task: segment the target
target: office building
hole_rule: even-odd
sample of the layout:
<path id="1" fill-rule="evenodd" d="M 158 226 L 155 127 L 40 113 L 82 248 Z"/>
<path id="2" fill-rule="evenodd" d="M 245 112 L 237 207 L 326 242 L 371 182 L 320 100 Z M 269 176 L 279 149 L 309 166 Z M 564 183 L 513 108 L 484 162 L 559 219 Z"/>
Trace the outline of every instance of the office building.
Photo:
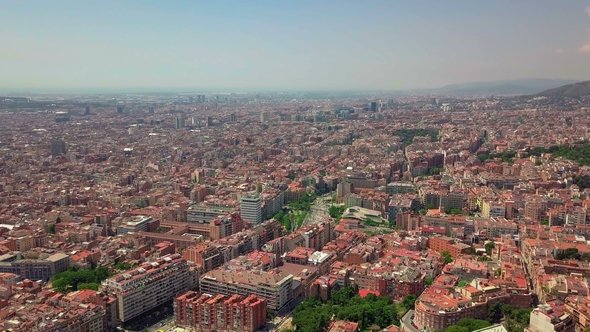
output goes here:
<path id="1" fill-rule="evenodd" d="M 20 252 L 15 254 L 7 254 L 0 256 L 0 273 L 12 273 L 20 276 L 21 279 L 38 280 L 48 281 L 53 275 L 66 271 L 69 267 L 70 259 L 68 255 L 60 253 L 55 254 L 43 259 L 22 259 Z"/>
<path id="2" fill-rule="evenodd" d="M 59 111 L 55 113 L 55 122 L 58 123 L 62 123 L 70 121 L 70 116 L 68 111 Z"/>
<path id="3" fill-rule="evenodd" d="M 55 157 L 55 156 L 59 156 L 65 154 L 67 151 L 65 142 L 61 139 L 56 139 L 51 141 L 51 155 Z"/>
<path id="4" fill-rule="evenodd" d="M 241 200 L 240 209 L 242 218 L 247 221 L 251 222 L 255 224 L 258 224 L 262 222 L 262 201 L 260 195 L 256 194 L 246 195 L 242 196 Z"/>
<path id="5" fill-rule="evenodd" d="M 266 112 L 261 112 L 260 115 L 260 122 L 264 123 L 269 121 L 269 114 Z"/>
<path id="6" fill-rule="evenodd" d="M 236 114 L 235 113 L 231 113 L 229 116 L 229 122 L 236 122 L 237 120 Z"/>
<path id="7" fill-rule="evenodd" d="M 90 115 L 90 106 L 86 105 L 88 106 L 85 106 L 85 110 L 84 115 Z"/>
<path id="8" fill-rule="evenodd" d="M 117 112 L 118 114 L 122 114 L 124 109 L 124 107 L 122 106 L 117 106 Z"/>
<path id="9" fill-rule="evenodd" d="M 235 294 L 230 296 L 220 295 L 200 294 L 194 291 L 190 291 L 174 299 L 174 308 L 176 325 L 189 328 L 200 331 L 222 331 L 251 332 L 259 330 L 265 325 L 266 319 L 266 299 L 253 295 L 243 296 Z"/>
<path id="10" fill-rule="evenodd" d="M 193 96 L 189 96 L 189 103 L 193 103 L 194 97 Z"/>
<path id="11" fill-rule="evenodd" d="M 213 118 L 209 116 L 207 118 L 207 127 L 212 127 L 213 125 Z"/>
<path id="12" fill-rule="evenodd" d="M 115 298 L 117 303 L 117 317 L 120 322 L 127 322 L 162 304 L 172 300 L 189 289 L 191 276 L 189 267 L 185 259 L 178 254 L 173 254 L 164 256 L 152 262 L 145 262 L 136 268 L 117 275 L 102 282 L 101 286 L 101 290 L 105 293 Z"/>
<path id="13" fill-rule="evenodd" d="M 151 108 L 150 106 L 148 110 L 149 114 L 153 114 L 155 113 L 155 109 L 153 106 Z"/>
<path id="14" fill-rule="evenodd" d="M 174 120 L 175 125 L 175 129 L 181 129 L 185 127 L 185 119 L 182 117 L 175 117 Z"/>
<path id="15" fill-rule="evenodd" d="M 129 221 L 123 223 L 117 227 L 117 235 L 126 234 L 132 232 L 148 231 L 148 227 L 149 223 L 154 219 L 149 216 L 137 216 Z"/>
<path id="16" fill-rule="evenodd" d="M 378 107 L 377 106 L 377 102 L 371 102 L 370 105 L 370 111 L 373 112 L 377 112 Z"/>
<path id="17" fill-rule="evenodd" d="M 187 221 L 190 223 L 196 223 L 209 224 L 211 220 L 212 220 L 222 215 L 226 215 L 234 212 L 235 210 L 232 208 L 226 208 L 218 207 L 214 208 L 202 205 L 190 205 L 187 210 Z"/>
<path id="18" fill-rule="evenodd" d="M 253 294 L 266 300 L 268 308 L 276 312 L 288 306 L 294 300 L 293 285 L 293 274 L 288 274 L 265 272 L 262 271 L 254 273 L 227 271 L 217 269 L 207 273 L 200 279 L 200 293 L 215 294 L 232 295 L 236 294 L 244 296 L 248 296 Z"/>

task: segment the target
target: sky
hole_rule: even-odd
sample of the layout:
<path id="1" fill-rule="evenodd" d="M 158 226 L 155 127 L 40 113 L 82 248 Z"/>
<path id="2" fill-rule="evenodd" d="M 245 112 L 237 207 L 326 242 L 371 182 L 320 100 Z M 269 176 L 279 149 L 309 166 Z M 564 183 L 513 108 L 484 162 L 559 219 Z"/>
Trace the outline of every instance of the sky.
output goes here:
<path id="1" fill-rule="evenodd" d="M 253 90 L 397 90 L 440 87 L 448 84 L 523 78 L 590 79 L 590 1 L 518 0 L 466 1 L 386 0 L 355 1 L 351 0 L 239 1 L 151 1 L 147 0 L 93 1 L 25 1 L 3 1 L 0 7 L 0 91 L 112 91 L 129 92 L 141 89 L 195 91 L 202 89 Z"/>

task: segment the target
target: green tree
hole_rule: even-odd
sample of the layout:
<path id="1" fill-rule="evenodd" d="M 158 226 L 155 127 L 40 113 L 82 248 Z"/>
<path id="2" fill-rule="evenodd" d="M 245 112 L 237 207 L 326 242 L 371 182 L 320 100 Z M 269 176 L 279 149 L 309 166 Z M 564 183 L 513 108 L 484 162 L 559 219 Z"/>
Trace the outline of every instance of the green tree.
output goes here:
<path id="1" fill-rule="evenodd" d="M 391 301 L 388 297 L 375 296 L 371 294 L 362 299 L 357 293 L 359 289 L 349 286 L 331 293 L 331 297 L 329 301 L 325 302 L 313 297 L 308 298 L 295 308 L 293 315 L 293 324 L 296 328 L 296 331 L 325 331 L 332 317 L 339 320 L 346 320 L 358 322 L 360 330 L 366 330 L 373 325 L 377 325 L 383 328 L 392 324 L 399 325 L 399 318 L 397 314 L 397 305 Z"/>
<path id="2" fill-rule="evenodd" d="M 455 325 L 450 325 L 446 330 L 446 332 L 470 332 L 470 330 L 466 327 Z"/>
<path id="3" fill-rule="evenodd" d="M 443 251 L 441 254 L 442 258 L 443 256 L 444 262 L 445 264 L 449 264 L 454 261 L 453 260 L 452 257 L 448 251 Z"/>
<path id="4" fill-rule="evenodd" d="M 569 260 L 573 259 L 576 260 L 580 258 L 579 252 L 577 248 L 568 248 L 563 251 L 557 253 L 556 255 L 556 259 L 563 260 Z"/>
<path id="5" fill-rule="evenodd" d="M 490 306 L 490 310 L 488 314 L 488 320 L 490 323 L 494 323 L 498 322 L 502 319 L 503 315 L 502 308 L 500 303 L 495 303 Z"/>
<path id="6" fill-rule="evenodd" d="M 409 294 L 404 297 L 401 303 L 402 306 L 409 310 L 409 309 L 413 309 L 416 301 L 417 300 L 417 296 L 413 294 Z"/>
<path id="7" fill-rule="evenodd" d="M 52 277 L 52 288 L 60 292 L 74 291 L 78 290 L 78 285 L 83 284 L 88 287 L 91 287 L 94 282 L 98 284 L 112 275 L 107 267 L 99 267 L 95 269 L 85 270 L 80 270 L 74 266 L 67 271 L 57 274 Z"/>
<path id="8" fill-rule="evenodd" d="M 489 158 L 490 160 L 490 156 L 489 155 L 484 153 L 485 154 L 478 154 L 477 157 L 482 163 L 488 160 Z"/>
<path id="9" fill-rule="evenodd" d="M 269 308 L 267 308 L 266 311 L 266 316 L 268 321 L 272 321 L 276 316 L 274 312 L 274 311 Z"/>
<path id="10" fill-rule="evenodd" d="M 132 268 L 132 265 L 130 263 L 126 262 L 120 262 L 113 265 L 113 268 L 117 270 L 128 270 Z"/>
<path id="11" fill-rule="evenodd" d="M 491 256 L 494 248 L 495 248 L 495 242 L 491 241 L 489 243 L 488 241 L 485 245 L 486 254 L 489 256 Z"/>
<path id="12" fill-rule="evenodd" d="M 451 213 L 450 214 L 454 215 L 458 215 L 462 214 L 462 210 L 458 208 L 454 208 L 450 211 Z"/>
<path id="13" fill-rule="evenodd" d="M 55 234 L 55 224 L 49 224 L 47 227 L 47 232 L 53 234 Z"/>
<path id="14" fill-rule="evenodd" d="M 78 290 L 82 290 L 86 289 L 98 291 L 100 284 L 98 283 L 79 283 L 77 287 Z"/>
<path id="15" fill-rule="evenodd" d="M 431 277 L 426 277 L 425 279 L 425 283 L 430 286 L 431 285 L 433 284 L 434 279 Z"/>
<path id="16" fill-rule="evenodd" d="M 341 205 L 332 205 L 328 208 L 328 212 L 331 218 L 338 219 L 340 219 L 342 216 L 346 208 L 345 206 Z"/>
<path id="17" fill-rule="evenodd" d="M 465 318 L 466 319 L 462 319 L 457 323 L 461 326 L 464 326 L 469 328 L 469 329 L 473 331 L 482 329 L 490 326 L 492 325 L 488 322 L 484 320 Z"/>

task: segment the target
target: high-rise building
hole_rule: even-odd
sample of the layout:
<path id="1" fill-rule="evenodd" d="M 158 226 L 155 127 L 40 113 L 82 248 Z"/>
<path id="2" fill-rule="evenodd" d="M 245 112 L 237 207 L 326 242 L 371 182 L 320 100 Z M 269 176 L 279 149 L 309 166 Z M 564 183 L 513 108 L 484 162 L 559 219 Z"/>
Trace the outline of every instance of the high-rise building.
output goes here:
<path id="1" fill-rule="evenodd" d="M 264 122 L 268 122 L 269 120 L 269 114 L 266 112 L 261 112 L 260 115 L 260 121 L 264 123 Z"/>
<path id="2" fill-rule="evenodd" d="M 212 127 L 213 125 L 213 118 L 209 116 L 207 118 L 207 127 Z"/>
<path id="3" fill-rule="evenodd" d="M 370 111 L 373 112 L 377 112 L 377 102 L 371 102 L 370 105 Z"/>
<path id="4" fill-rule="evenodd" d="M 193 103 L 194 97 L 193 96 L 189 96 L 189 103 Z"/>
<path id="5" fill-rule="evenodd" d="M 85 110 L 84 115 L 90 115 L 90 106 L 86 105 L 88 106 L 85 106 Z"/>
<path id="6" fill-rule="evenodd" d="M 154 114 L 155 110 L 153 106 L 149 107 L 148 112 L 149 110 L 149 114 Z"/>
<path id="7" fill-rule="evenodd" d="M 55 157 L 56 156 L 62 155 L 66 153 L 67 151 L 65 142 L 61 139 L 56 139 L 51 141 L 51 155 Z"/>
<path id="8" fill-rule="evenodd" d="M 117 106 L 117 112 L 118 114 L 122 114 L 124 109 L 124 107 L 122 106 Z"/>
<path id="9" fill-rule="evenodd" d="M 230 296 L 223 295 L 200 294 L 194 291 L 190 291 L 174 299 L 174 303 L 175 319 L 178 326 L 190 327 L 192 329 L 202 331 L 230 331 L 251 332 L 259 330 L 265 325 L 266 317 L 266 299 L 253 295 L 243 296 L 235 294 Z"/>
<path id="10" fill-rule="evenodd" d="M 236 114 L 235 113 L 231 113 L 229 116 L 229 121 L 232 122 L 236 122 L 237 120 Z"/>
<path id="11" fill-rule="evenodd" d="M 250 195 L 246 195 L 242 196 L 240 205 L 241 215 L 244 220 L 251 222 L 255 224 L 258 224 L 262 222 L 262 206 L 261 202 L 262 202 L 261 198 L 258 194 L 254 194 Z"/>
<path id="12" fill-rule="evenodd" d="M 185 259 L 178 254 L 173 254 L 164 256 L 152 262 L 145 262 L 136 268 L 117 275 L 102 282 L 101 287 L 101 291 L 115 298 L 117 303 L 118 312 L 117 317 L 120 322 L 127 322 L 134 318 L 138 317 L 146 312 L 175 298 L 188 290 L 190 286 L 191 271 Z"/>
<path id="13" fill-rule="evenodd" d="M 184 117 L 175 117 L 175 129 L 180 129 L 185 127 L 185 121 Z"/>

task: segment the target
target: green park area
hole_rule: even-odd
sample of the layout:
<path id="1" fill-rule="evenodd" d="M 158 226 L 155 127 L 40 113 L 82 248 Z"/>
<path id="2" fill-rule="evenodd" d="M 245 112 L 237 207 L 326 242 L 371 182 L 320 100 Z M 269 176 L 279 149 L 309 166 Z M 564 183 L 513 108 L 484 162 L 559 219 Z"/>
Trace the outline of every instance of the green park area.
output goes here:
<path id="1" fill-rule="evenodd" d="M 439 132 L 438 129 L 432 128 L 425 129 L 402 129 L 396 130 L 392 135 L 400 137 L 406 146 L 412 144 L 414 137 L 419 136 L 419 137 L 428 136 L 432 142 L 438 141 L 438 136 Z"/>
<path id="2" fill-rule="evenodd" d="M 76 267 L 71 267 L 68 270 L 57 274 L 52 277 L 52 288 L 57 291 L 62 292 L 67 292 L 85 289 L 98 290 L 101 282 L 112 275 L 108 267 L 100 267 L 93 269 L 80 269 Z"/>
<path id="3" fill-rule="evenodd" d="M 309 332 L 325 331 L 328 327 L 329 323 L 332 318 L 339 320 L 345 320 L 359 322 L 359 331 L 367 331 L 377 326 L 381 329 L 391 325 L 395 325 L 399 326 L 400 319 L 408 310 L 413 308 L 416 299 L 416 295 L 408 295 L 401 302 L 397 303 L 393 302 L 389 297 L 377 296 L 373 294 L 369 294 L 363 298 L 358 293 L 358 287 L 349 286 L 332 292 L 331 297 L 328 301 L 323 301 L 315 297 L 308 298 L 295 309 L 293 316 L 294 331 Z"/>
<path id="4" fill-rule="evenodd" d="M 296 202 L 292 202 L 288 204 L 288 211 L 283 210 L 279 211 L 273 218 L 285 227 L 289 232 L 293 230 L 301 227 L 305 218 L 317 196 L 318 195 L 314 192 L 302 195 Z"/>

